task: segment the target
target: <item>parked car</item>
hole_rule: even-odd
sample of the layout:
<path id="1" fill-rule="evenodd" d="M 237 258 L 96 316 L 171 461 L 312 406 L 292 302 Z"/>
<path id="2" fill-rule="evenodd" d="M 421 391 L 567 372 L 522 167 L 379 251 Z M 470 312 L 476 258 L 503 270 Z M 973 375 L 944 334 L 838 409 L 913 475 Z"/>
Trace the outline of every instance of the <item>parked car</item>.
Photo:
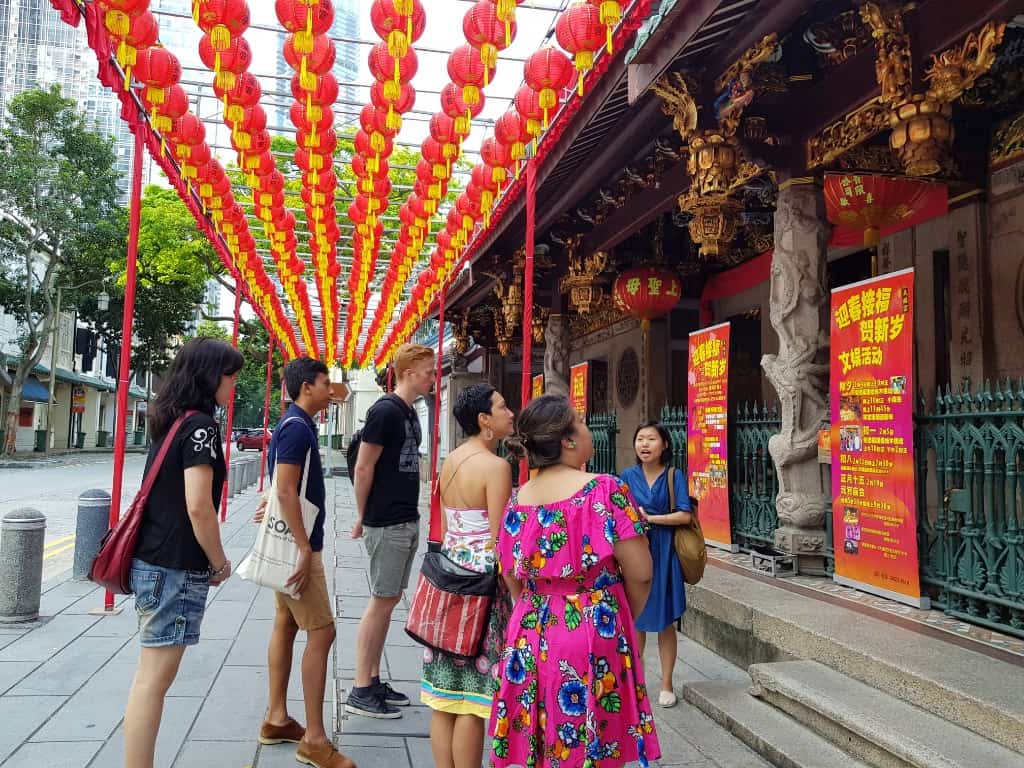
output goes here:
<path id="1" fill-rule="evenodd" d="M 236 437 L 235 443 L 236 447 L 240 452 L 249 449 L 262 450 L 263 444 L 263 430 L 259 429 L 248 429 L 246 430 L 240 430 L 241 434 Z M 268 443 L 272 436 L 272 431 L 268 429 L 266 432 L 266 439 Z"/>

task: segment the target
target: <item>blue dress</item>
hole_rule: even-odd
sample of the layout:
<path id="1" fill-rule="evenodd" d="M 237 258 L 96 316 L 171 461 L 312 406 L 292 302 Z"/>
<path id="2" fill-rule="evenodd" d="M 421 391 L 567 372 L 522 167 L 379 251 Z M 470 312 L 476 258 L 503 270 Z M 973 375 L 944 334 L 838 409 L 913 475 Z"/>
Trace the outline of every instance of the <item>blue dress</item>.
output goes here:
<path id="1" fill-rule="evenodd" d="M 686 606 L 685 586 L 681 566 L 673 546 L 674 526 L 650 524 L 648 534 L 649 545 L 653 563 L 653 576 L 650 595 L 645 607 L 634 623 L 638 631 L 659 632 L 669 627 L 684 613 Z M 632 465 L 622 472 L 621 479 L 627 485 L 638 505 L 642 507 L 649 517 L 670 513 L 667 483 L 667 470 L 662 472 L 652 487 L 648 485 L 641 465 Z M 690 511 L 688 491 L 684 475 L 679 469 L 674 469 L 676 508 L 685 511 Z"/>

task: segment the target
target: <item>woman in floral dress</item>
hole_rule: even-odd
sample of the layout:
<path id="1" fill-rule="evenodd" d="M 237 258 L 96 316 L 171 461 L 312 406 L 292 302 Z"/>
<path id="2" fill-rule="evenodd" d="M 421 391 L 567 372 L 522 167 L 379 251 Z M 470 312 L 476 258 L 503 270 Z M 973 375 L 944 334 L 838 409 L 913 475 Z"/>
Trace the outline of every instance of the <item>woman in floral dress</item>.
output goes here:
<path id="1" fill-rule="evenodd" d="M 535 399 L 519 416 L 517 434 L 507 445 L 514 450 L 522 449 L 539 473 L 513 496 L 501 525 L 498 547 L 501 570 L 515 602 L 499 667 L 499 689 L 491 717 L 492 767 L 539 766 L 550 768 L 612 768 L 636 761 L 645 768 L 660 752 L 636 644 L 633 618 L 646 603 L 653 570 L 642 520 L 628 492 L 614 476 L 589 474 L 578 470 L 594 454 L 590 430 L 565 398 L 551 395 Z"/>
<path id="2" fill-rule="evenodd" d="M 459 393 L 453 412 L 468 439 L 446 458 L 440 477 L 442 507 L 442 552 L 451 560 L 468 569 L 483 573 L 496 568 L 494 541 L 512 486 L 509 463 L 495 454 L 498 441 L 513 433 L 514 416 L 501 395 L 491 385 L 477 384 Z M 430 649 L 425 649 L 421 701 L 432 709 L 430 736 L 436 768 L 479 768 L 484 742 L 485 725 L 491 711 L 495 685 L 493 671 L 504 637 L 509 611 L 508 591 L 502 588 L 493 603 L 487 636 L 477 659 L 468 660 Z"/>

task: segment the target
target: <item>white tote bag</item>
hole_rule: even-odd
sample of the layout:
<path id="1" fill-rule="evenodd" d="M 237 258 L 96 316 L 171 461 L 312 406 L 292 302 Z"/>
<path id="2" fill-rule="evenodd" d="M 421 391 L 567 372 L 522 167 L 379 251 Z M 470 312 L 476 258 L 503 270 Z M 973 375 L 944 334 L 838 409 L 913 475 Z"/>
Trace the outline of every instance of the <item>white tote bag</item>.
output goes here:
<path id="1" fill-rule="evenodd" d="M 265 511 L 265 515 L 252 551 L 246 556 L 237 569 L 237 574 L 244 579 L 295 598 L 299 597 L 293 586 L 286 586 L 286 582 L 294 574 L 298 564 L 299 552 L 298 546 L 281 510 L 275 491 L 277 483 L 277 466 L 275 466 L 274 478 Z M 306 493 L 309 475 L 311 451 L 307 451 L 299 496 L 303 525 L 308 535 L 312 528 L 319 511 L 318 507 L 307 500 Z"/>

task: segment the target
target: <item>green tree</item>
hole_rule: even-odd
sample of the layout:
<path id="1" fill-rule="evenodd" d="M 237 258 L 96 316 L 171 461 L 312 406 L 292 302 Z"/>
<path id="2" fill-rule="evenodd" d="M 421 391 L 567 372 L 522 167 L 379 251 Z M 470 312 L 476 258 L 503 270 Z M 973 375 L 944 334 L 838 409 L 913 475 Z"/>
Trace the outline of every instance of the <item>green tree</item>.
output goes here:
<path id="1" fill-rule="evenodd" d="M 169 362 L 175 339 L 184 333 L 203 299 L 207 278 L 218 276 L 222 270 L 213 248 L 175 191 L 150 185 L 144 191 L 142 200 L 137 265 L 137 284 L 133 330 L 134 339 L 131 366 L 134 371 L 160 372 Z M 108 290 L 111 295 L 109 308 L 101 312 L 96 305 L 95 290 L 84 292 L 78 299 L 80 317 L 93 325 L 112 351 L 120 348 L 123 310 L 127 228 L 126 216 L 121 215 L 121 229 L 103 230 L 75 262 L 71 282 L 86 282 L 89 274 L 109 273 L 121 276 Z"/>
<path id="2" fill-rule="evenodd" d="M 230 342 L 232 336 L 220 324 L 215 321 L 206 319 L 199 323 L 192 338 L 212 338 Z"/>
<path id="3" fill-rule="evenodd" d="M 19 359 L 13 380 L 6 418 L 6 450 L 13 450 L 16 424 L 24 382 L 43 355 L 56 321 L 55 290 L 68 264 L 77 252 L 77 242 L 88 239 L 116 210 L 118 175 L 111 141 L 88 129 L 73 100 L 64 98 L 58 87 L 25 91 L 9 101 L 7 118 L 0 130 L 0 260 L 4 272 L 0 300 L 20 324 Z"/>
<path id="4" fill-rule="evenodd" d="M 262 427 L 267 367 L 267 352 L 270 341 L 269 334 L 257 318 L 241 322 L 239 333 L 239 350 L 246 361 L 237 379 L 234 424 L 246 427 Z M 281 374 L 284 362 L 279 349 L 275 346 L 271 377 L 271 391 L 269 424 L 274 425 L 280 417 L 280 400 Z"/>

